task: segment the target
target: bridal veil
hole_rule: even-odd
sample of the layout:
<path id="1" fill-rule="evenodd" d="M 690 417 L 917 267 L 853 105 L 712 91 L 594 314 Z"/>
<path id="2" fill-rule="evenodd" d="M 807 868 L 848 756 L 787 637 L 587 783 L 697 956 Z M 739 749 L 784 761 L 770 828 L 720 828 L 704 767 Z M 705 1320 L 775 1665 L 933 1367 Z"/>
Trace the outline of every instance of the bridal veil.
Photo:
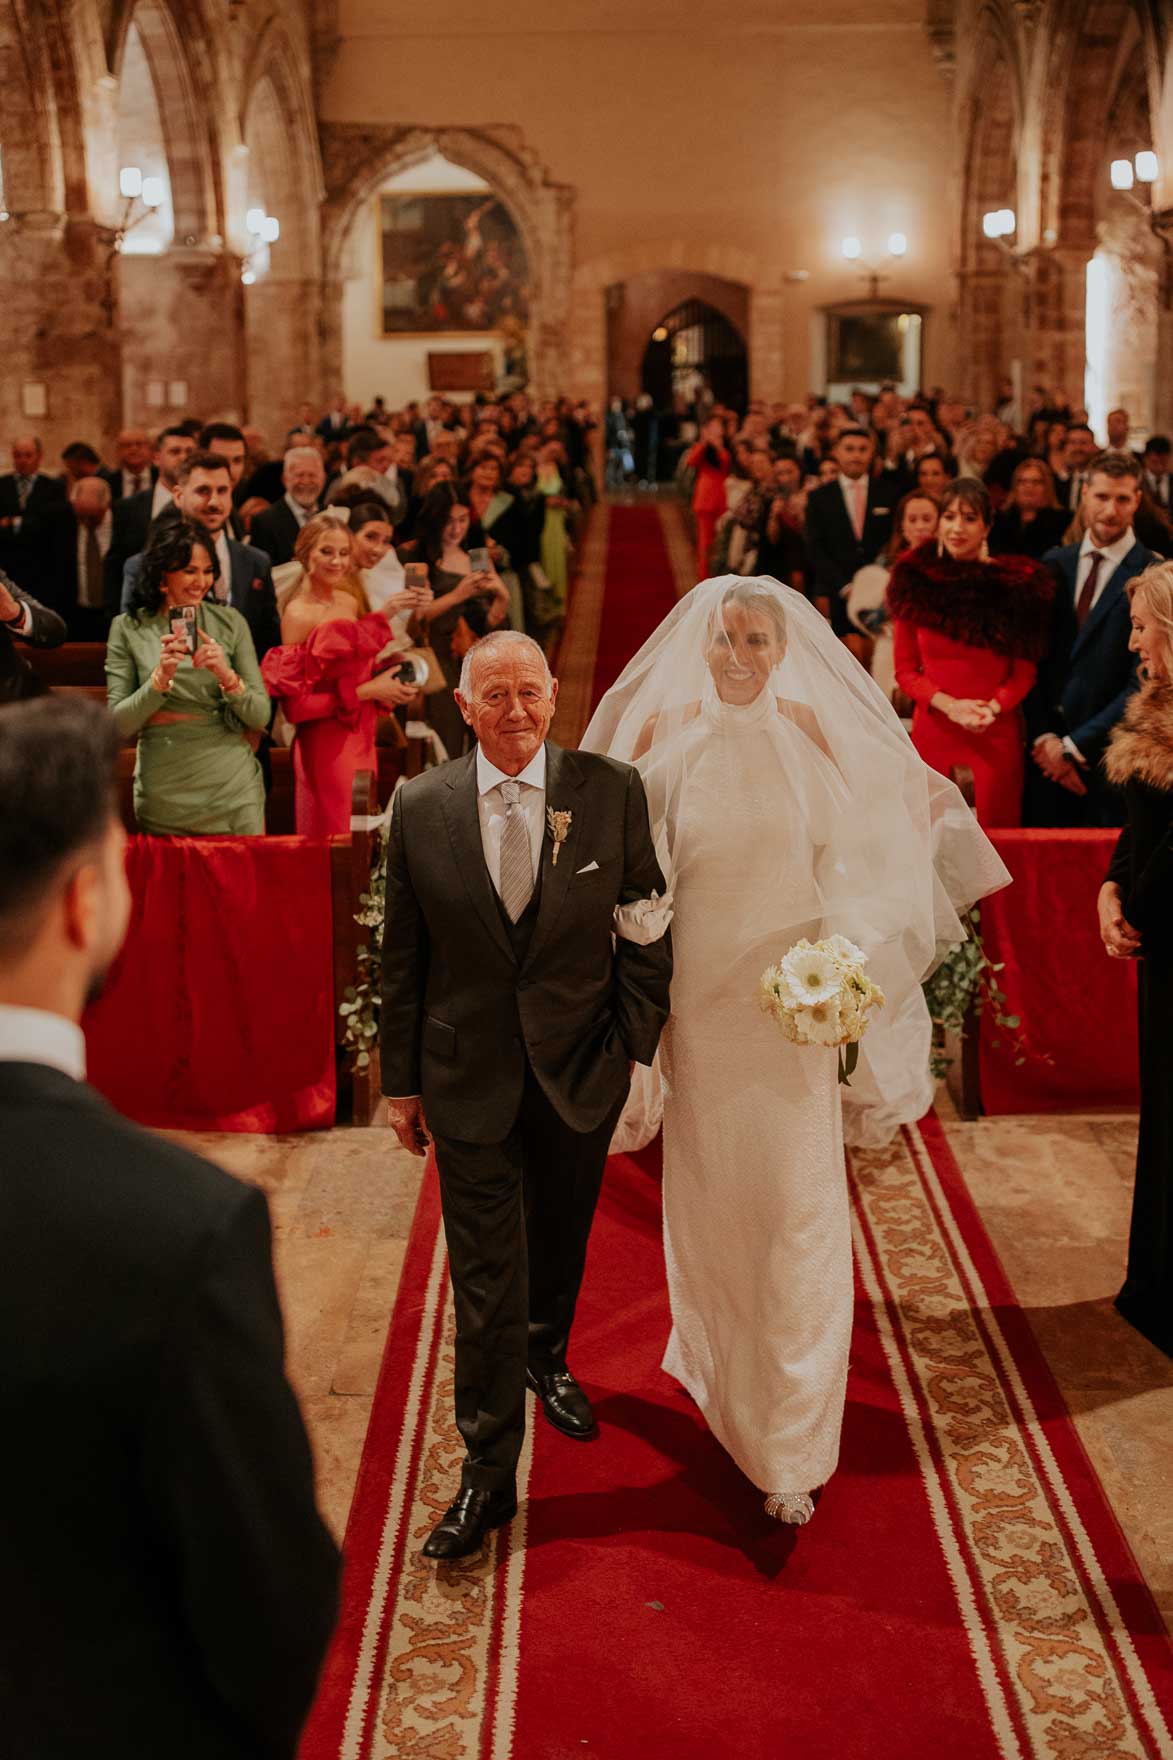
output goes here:
<path id="1" fill-rule="evenodd" d="M 924 765 L 886 697 L 803 596 L 769 577 L 724 576 L 702 582 L 679 602 L 603 698 L 582 741 L 582 748 L 634 763 L 644 780 L 658 853 L 671 887 L 687 882 L 699 800 L 689 792 L 704 753 L 710 780 L 714 741 L 722 741 L 722 782 L 746 859 L 705 869 L 705 909 L 737 922 L 735 968 L 712 972 L 714 990 L 734 980 L 753 1010 L 759 974 L 803 935 L 845 934 L 868 954 L 870 974 L 885 992 L 888 1005 L 873 1018 L 851 1086 L 843 1090 L 845 1135 L 852 1144 L 878 1147 L 927 1110 L 934 1091 L 929 1069 L 931 1026 L 920 985 L 949 947 L 966 939 L 959 913 L 1009 882 L 1009 874 L 954 785 Z M 739 710 L 720 703 L 707 658 L 721 638 L 731 604 L 750 607 L 768 619 L 778 641 L 778 659 L 758 700 Z M 756 738 L 730 739 L 730 728 L 752 716 Z M 708 784 L 704 813 L 725 817 Z M 777 886 L 761 856 L 777 850 Z"/>

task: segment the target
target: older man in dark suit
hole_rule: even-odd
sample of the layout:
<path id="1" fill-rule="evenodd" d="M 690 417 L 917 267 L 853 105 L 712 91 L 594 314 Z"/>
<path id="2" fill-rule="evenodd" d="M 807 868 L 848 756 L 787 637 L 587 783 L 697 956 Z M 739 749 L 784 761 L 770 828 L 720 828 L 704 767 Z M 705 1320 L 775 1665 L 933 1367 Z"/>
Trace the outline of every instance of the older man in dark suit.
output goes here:
<path id="1" fill-rule="evenodd" d="M 284 1370 L 282 1320 L 272 1272 L 268 1207 L 262 1191 L 118 1117 L 86 1084 L 81 1015 L 118 951 L 130 913 L 115 777 L 118 740 L 107 714 L 93 705 L 50 697 L 0 710 L 0 1140 L 0 1353 L 0 1501 L 6 1610 L 0 1715 L 9 1760 L 73 1760 L 146 1760 L 292 1760 L 336 1614 L 339 1554 L 315 1507 L 311 1450 Z"/>
<path id="2" fill-rule="evenodd" d="M 12 442 L 13 471 L 0 476 L 0 566 L 14 581 L 32 595 L 53 601 L 63 559 L 68 513 L 65 483 L 42 472 L 43 448 L 36 436 L 20 436 Z"/>
<path id="3" fill-rule="evenodd" d="M 860 427 L 843 428 L 832 451 L 839 470 L 838 478 L 809 493 L 806 506 L 805 535 L 809 563 L 808 594 L 829 617 L 834 630 L 854 650 L 862 647 L 865 639 L 852 633 L 843 592 L 861 567 L 874 561 L 891 534 L 894 506 L 891 488 L 871 473 L 876 449 L 873 436 Z"/>
<path id="4" fill-rule="evenodd" d="M 1122 823 L 1120 804 L 1102 777 L 1100 764 L 1111 733 L 1137 683 L 1136 659 L 1129 651 L 1130 619 L 1129 582 L 1160 559 L 1136 539 L 1132 524 L 1140 504 L 1140 463 L 1119 453 L 1103 453 L 1091 460 L 1081 503 L 1087 529 L 1081 542 L 1053 549 L 1042 558 L 1055 574 L 1059 587 L 1051 642 L 1025 707 L 1031 750 L 1025 792 L 1024 823 L 1039 826 L 1101 826 Z"/>
<path id="5" fill-rule="evenodd" d="M 480 741 L 476 751 L 413 780 L 396 794 L 388 861 L 383 973 L 382 1078 L 392 1124 L 406 1147 L 418 1154 L 434 1138 L 457 1315 L 455 1407 L 467 1452 L 459 1494 L 424 1546 L 424 1555 L 444 1560 L 472 1552 L 516 1510 L 515 1473 L 524 1432 L 527 1378 L 553 1427 L 575 1440 L 594 1435 L 594 1414 L 567 1364 L 568 1343 L 608 1146 L 629 1089 L 632 1062 L 651 1064 L 667 1014 L 672 951 L 667 936 L 643 946 L 613 935 L 616 908 L 665 890 L 637 771 L 600 755 L 565 752 L 546 741 L 557 689 L 539 645 L 519 633 L 499 631 L 477 643 L 466 658 L 458 704 Z"/>

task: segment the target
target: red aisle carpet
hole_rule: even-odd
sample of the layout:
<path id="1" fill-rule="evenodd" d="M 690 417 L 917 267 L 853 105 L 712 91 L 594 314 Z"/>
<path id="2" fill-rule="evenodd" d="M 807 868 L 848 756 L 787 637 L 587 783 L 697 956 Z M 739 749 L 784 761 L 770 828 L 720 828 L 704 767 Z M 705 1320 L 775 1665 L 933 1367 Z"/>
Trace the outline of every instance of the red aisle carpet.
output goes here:
<path id="1" fill-rule="evenodd" d="M 610 521 L 605 578 L 605 593 L 596 657 L 592 699 L 592 710 L 640 647 L 677 602 L 676 586 L 665 543 L 659 511 L 654 504 L 611 506 Z"/>
<path id="2" fill-rule="evenodd" d="M 451 1420 L 452 1328 L 434 1174 L 424 1184 L 351 1512 L 342 1618 L 302 1760 L 555 1760 L 583 1752 L 614 1760 L 944 1760 L 1153 1760 L 1173 1752 L 1173 1650 L 973 1208 L 935 1117 L 885 1151 L 855 1156 L 851 1178 L 859 1279 L 843 1458 L 810 1526 L 798 1534 L 772 1523 L 682 1392 L 657 1367 L 668 1329 L 655 1154 L 612 1159 L 594 1234 L 572 1358 L 601 1418 L 600 1441 L 575 1446 L 538 1421 L 522 1461 L 521 1511 L 485 1556 L 436 1572 L 422 1563 L 418 1547 L 455 1485 L 462 1446 Z"/>

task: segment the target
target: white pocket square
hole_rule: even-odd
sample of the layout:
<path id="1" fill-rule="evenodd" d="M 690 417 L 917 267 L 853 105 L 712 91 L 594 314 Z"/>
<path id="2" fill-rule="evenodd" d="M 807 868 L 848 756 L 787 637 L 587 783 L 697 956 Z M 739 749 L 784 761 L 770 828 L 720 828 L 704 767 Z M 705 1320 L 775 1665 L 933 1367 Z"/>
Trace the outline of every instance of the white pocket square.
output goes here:
<path id="1" fill-rule="evenodd" d="M 599 870 L 599 865 L 597 861 L 591 861 L 590 863 L 576 871 L 576 877 Z"/>

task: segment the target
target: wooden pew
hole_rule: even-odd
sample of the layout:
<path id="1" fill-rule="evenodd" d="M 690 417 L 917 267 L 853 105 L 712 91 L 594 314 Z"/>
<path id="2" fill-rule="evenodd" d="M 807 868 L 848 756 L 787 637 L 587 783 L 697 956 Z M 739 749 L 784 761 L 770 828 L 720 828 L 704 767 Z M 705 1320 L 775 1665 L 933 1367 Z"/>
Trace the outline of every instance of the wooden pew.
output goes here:
<path id="1" fill-rule="evenodd" d="M 105 697 L 105 643 L 80 643 L 69 642 L 50 649 L 22 648 L 21 652 L 32 668 L 47 686 L 54 688 L 62 686 L 100 686 Z"/>

